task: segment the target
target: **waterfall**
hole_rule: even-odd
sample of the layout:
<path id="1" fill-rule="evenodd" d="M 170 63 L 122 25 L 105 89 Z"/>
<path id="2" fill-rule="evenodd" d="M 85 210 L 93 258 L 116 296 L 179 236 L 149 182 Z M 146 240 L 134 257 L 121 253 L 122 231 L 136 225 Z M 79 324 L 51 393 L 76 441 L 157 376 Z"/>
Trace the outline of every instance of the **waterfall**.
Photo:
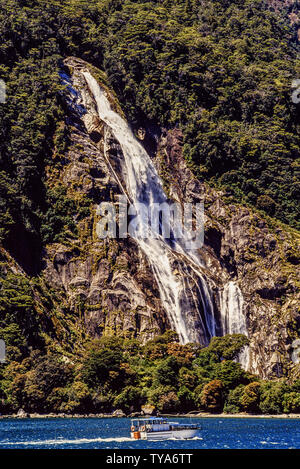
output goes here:
<path id="1" fill-rule="evenodd" d="M 209 287 L 200 271 L 201 261 L 195 253 L 184 249 L 184 243 L 173 240 L 172 246 L 162 237 L 154 237 L 142 238 L 135 236 L 136 241 L 146 256 L 153 271 L 159 290 L 162 303 L 165 309 L 172 327 L 176 330 L 180 338 L 180 342 L 184 344 L 193 341 L 200 341 L 206 346 L 215 333 L 214 311 Z M 124 158 L 124 165 L 122 171 L 126 186 L 126 190 L 133 205 L 145 204 L 148 208 L 155 204 L 168 203 L 168 199 L 163 189 L 162 183 L 150 158 L 143 146 L 139 143 L 125 120 L 118 114 L 112 110 L 109 100 L 94 78 L 87 70 L 83 74 L 96 103 L 99 117 L 108 127 L 115 138 L 119 142 Z M 186 292 L 187 286 L 187 277 L 192 273 L 197 279 L 195 298 L 192 293 L 189 299 Z M 184 275 L 175 275 L 172 263 L 176 258 L 176 253 L 180 254 L 180 259 L 184 266 Z M 138 222 L 142 225 L 144 221 L 137 209 Z M 202 331 L 196 330 L 201 327 Z M 197 317 L 194 316 L 197 310 Z"/>
<path id="2" fill-rule="evenodd" d="M 296 364 L 300 363 L 300 339 L 296 339 L 292 342 L 291 347 L 292 351 L 291 358 L 291 359 L 294 364 Z"/>
<path id="3" fill-rule="evenodd" d="M 245 318 L 243 311 L 243 305 L 244 303 L 242 294 L 240 289 L 234 281 L 229 281 L 224 287 L 221 297 L 221 318 L 223 334 L 241 334 L 248 335 Z M 249 366 L 249 348 L 247 345 L 239 355 L 238 360 L 246 371 Z"/>

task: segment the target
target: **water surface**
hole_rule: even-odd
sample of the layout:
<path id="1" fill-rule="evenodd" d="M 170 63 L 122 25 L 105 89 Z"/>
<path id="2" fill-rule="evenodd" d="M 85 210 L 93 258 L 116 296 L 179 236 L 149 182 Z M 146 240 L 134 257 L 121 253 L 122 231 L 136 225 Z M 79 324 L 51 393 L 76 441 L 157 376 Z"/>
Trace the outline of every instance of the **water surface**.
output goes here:
<path id="1" fill-rule="evenodd" d="M 195 418 L 191 419 L 183 418 L 177 418 L 172 420 L 185 422 L 200 423 L 202 428 L 197 438 L 183 441 L 171 440 L 153 442 L 141 441 L 133 441 L 129 438 L 130 424 L 130 419 L 106 418 L 24 419 L 6 419 L 0 420 L 0 449 L 23 449 L 27 448 L 44 449 L 193 449 L 300 449 L 300 419 L 242 418 L 217 418 Z"/>

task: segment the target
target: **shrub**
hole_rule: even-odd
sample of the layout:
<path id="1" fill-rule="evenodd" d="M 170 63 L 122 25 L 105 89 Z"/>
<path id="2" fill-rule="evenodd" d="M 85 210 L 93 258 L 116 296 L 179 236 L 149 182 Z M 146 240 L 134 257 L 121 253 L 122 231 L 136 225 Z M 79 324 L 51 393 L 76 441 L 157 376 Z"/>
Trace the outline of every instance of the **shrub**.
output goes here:
<path id="1" fill-rule="evenodd" d="M 203 388 L 201 395 L 201 405 L 207 410 L 211 412 L 218 412 L 222 410 L 224 401 L 224 386 L 221 380 L 213 380 L 206 384 Z"/>
<path id="2" fill-rule="evenodd" d="M 300 396 L 299 392 L 289 392 L 284 394 L 283 397 L 283 401 L 282 403 L 283 407 L 283 411 L 286 413 L 300 413 Z"/>
<path id="3" fill-rule="evenodd" d="M 262 413 L 267 414 L 280 414 L 283 410 L 283 398 L 287 387 L 284 381 L 277 381 L 275 382 L 262 382 L 260 389 L 261 390 L 260 397 L 260 402 L 259 407 Z"/>
<path id="4" fill-rule="evenodd" d="M 242 394 L 243 396 L 245 386 L 243 385 L 239 385 L 234 389 L 230 390 L 227 397 L 225 402 L 224 409 L 223 409 L 225 413 L 239 413 L 242 409 L 241 400 Z"/>
<path id="5" fill-rule="evenodd" d="M 258 382 L 253 382 L 245 386 L 243 394 L 241 397 L 241 404 L 244 410 L 248 412 L 257 412 L 259 411 L 260 389 L 260 383 Z"/>
<path id="6" fill-rule="evenodd" d="M 158 410 L 162 412 L 173 412 L 177 411 L 180 407 L 180 401 L 176 393 L 172 391 L 162 395 L 159 400 L 157 406 Z"/>

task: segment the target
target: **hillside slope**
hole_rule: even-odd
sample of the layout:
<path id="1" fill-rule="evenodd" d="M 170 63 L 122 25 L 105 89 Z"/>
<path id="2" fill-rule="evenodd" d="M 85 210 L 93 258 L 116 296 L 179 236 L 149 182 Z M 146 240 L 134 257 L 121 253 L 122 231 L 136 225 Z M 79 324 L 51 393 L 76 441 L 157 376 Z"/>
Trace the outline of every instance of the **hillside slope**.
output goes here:
<path id="1" fill-rule="evenodd" d="M 9 362 L 5 378 L 15 386 L 13 392 L 4 384 L 1 393 L 18 396 L 19 389 L 26 390 L 24 374 L 32 373 L 35 354 L 59 356 L 62 363 L 79 365 L 93 339 L 111 335 L 139 340 L 143 344 L 170 329 L 176 329 L 162 299 L 162 290 L 147 256 L 133 238 L 100 240 L 97 235 L 97 207 L 102 200 L 116 203 L 124 185 L 122 166 L 124 155 L 120 143 L 106 123 L 99 118 L 93 94 L 82 76 L 82 70 L 91 72 L 107 95 L 114 109 L 130 126 L 138 141 L 148 153 L 170 201 L 205 203 L 205 243 L 199 254 L 203 263 L 196 273 L 190 262 L 174 253 L 170 262 L 172 276 L 184 287 L 183 318 L 196 341 L 206 347 L 209 334 L 204 330 L 206 305 L 200 285 L 207 287 L 213 311 L 216 335 L 246 332 L 250 341 L 244 366 L 262 378 L 297 377 L 299 372 L 299 235 L 297 231 L 299 184 L 299 110 L 291 100 L 291 81 L 297 77 L 297 56 L 298 6 L 285 2 L 237 1 L 216 1 L 149 2 L 69 1 L 60 6 L 56 1 L 0 2 L 1 36 L 1 75 L 7 86 L 7 102 L 0 105 L 1 130 L 0 189 L 1 218 L 0 309 L 0 333 L 6 339 Z"/>

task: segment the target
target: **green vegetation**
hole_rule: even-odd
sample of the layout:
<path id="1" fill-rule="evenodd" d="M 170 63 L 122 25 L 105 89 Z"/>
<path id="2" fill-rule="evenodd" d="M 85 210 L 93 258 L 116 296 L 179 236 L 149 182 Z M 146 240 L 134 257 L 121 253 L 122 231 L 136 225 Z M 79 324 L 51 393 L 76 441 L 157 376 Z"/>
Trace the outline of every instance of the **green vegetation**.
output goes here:
<path id="1" fill-rule="evenodd" d="M 152 404 L 160 413 L 177 412 L 186 412 L 194 410 L 216 413 L 224 411 L 229 413 L 244 412 L 270 414 L 300 412 L 300 403 L 299 396 L 300 384 L 299 379 L 289 384 L 283 379 L 271 382 L 260 380 L 255 376 L 244 371 L 239 363 L 232 361 L 249 341 L 242 335 L 230 335 L 220 338 L 213 338 L 209 346 L 203 349 L 197 344 L 179 345 L 177 336 L 174 332 L 169 331 L 143 345 L 134 339 L 106 336 L 88 343 L 83 357 L 73 357 L 72 361 L 57 353 L 42 354 L 39 350 L 33 350 L 24 358 L 14 356 L 6 365 L 1 367 L 0 382 L 0 413 L 12 412 L 22 408 L 29 412 L 75 412 L 79 413 L 94 412 L 110 412 L 116 409 L 121 409 L 126 413 L 140 411 L 143 404 Z M 22 348 L 24 344 L 19 342 L 18 347 Z"/>
<path id="2" fill-rule="evenodd" d="M 118 90 L 129 115 L 138 122 L 144 115 L 167 127 L 178 126 L 184 131 L 184 154 L 200 178 L 225 188 L 228 196 L 237 200 L 245 201 L 295 227 L 297 222 L 297 199 L 300 195 L 297 169 L 299 154 L 299 118 L 296 107 L 291 102 L 290 91 L 291 81 L 296 75 L 296 53 L 289 43 L 289 31 L 279 14 L 268 11 L 263 1 L 207 1 L 203 2 L 183 0 L 178 2 L 124 2 L 121 8 L 110 16 L 107 30 L 108 38 L 105 53 L 105 66 L 114 88 Z"/>
<path id="3" fill-rule="evenodd" d="M 69 229 L 69 220 L 49 220 L 49 210 L 55 210 L 55 196 L 61 201 L 62 194 L 48 193 L 50 189 L 45 184 L 45 166 L 57 163 L 51 155 L 63 153 L 67 143 L 63 120 L 64 114 L 58 71 L 60 59 L 69 55 L 81 57 L 107 73 L 108 83 L 114 88 L 131 122 L 138 125 L 152 123 L 169 128 L 180 127 L 184 135 L 184 153 L 197 175 L 212 184 L 225 188 L 228 199 L 249 203 L 292 226 L 297 227 L 299 187 L 299 114 L 291 99 L 291 80 L 298 76 L 295 35 L 283 14 L 299 8 L 296 3 L 281 13 L 269 11 L 264 1 L 252 0 L 208 0 L 152 1 L 70 0 L 61 3 L 54 0 L 0 0 L 0 78 L 7 83 L 7 102 L 0 105 L 0 175 L 0 235 L 3 243 L 29 273 L 37 271 L 43 244 L 56 240 L 64 230 Z M 35 259 L 24 258 L 20 238 L 36 252 Z"/>
<path id="4" fill-rule="evenodd" d="M 13 360 L 19 360 L 28 354 L 31 346 L 42 347 L 43 343 L 40 333 L 40 329 L 43 324 L 41 320 L 38 316 L 34 304 L 32 288 L 28 280 L 22 275 L 10 274 L 0 277 L 0 326 L 1 336 L 5 341 L 8 355 Z"/>
<path id="5" fill-rule="evenodd" d="M 108 85 L 114 90 L 133 127 L 180 128 L 184 135 L 183 150 L 189 165 L 201 180 L 224 189 L 226 200 L 247 203 L 269 215 L 295 228 L 299 227 L 299 115 L 297 107 L 291 100 L 291 80 L 300 76 L 294 28 L 288 24 L 288 14 L 299 9 L 297 2 L 275 14 L 260 0 L 155 0 L 149 1 L 131 0 L 0 0 L 0 78 L 7 84 L 7 102 L 0 105 L 0 242 L 28 275 L 9 273 L 2 258 L 0 269 L 0 335 L 6 340 L 9 362 L 0 368 L 0 412 L 13 411 L 23 406 L 27 411 L 84 412 L 121 408 L 128 412 L 139 409 L 143 403 L 153 404 L 161 412 L 199 410 L 235 412 L 299 412 L 299 383 L 261 381 L 245 372 L 234 360 L 245 343 L 243 336 L 215 338 L 208 347 L 201 349 L 194 344 L 180 346 L 170 331 L 143 346 L 135 340 L 106 338 L 87 344 L 84 356 L 70 353 L 78 336 L 51 316 L 59 299 L 48 295 L 47 315 L 39 304 L 39 278 L 45 245 L 64 241 L 78 235 L 76 223 L 89 214 L 89 197 L 77 204 L 63 186 L 50 184 L 46 174 L 54 168 L 62 169 L 68 142 L 65 101 L 58 71 L 64 58 L 71 55 L 81 58 L 106 73 Z M 61 306 L 60 313 L 65 326 L 69 320 L 67 307 Z M 296 251 L 290 251 L 290 258 L 296 264 Z"/>

